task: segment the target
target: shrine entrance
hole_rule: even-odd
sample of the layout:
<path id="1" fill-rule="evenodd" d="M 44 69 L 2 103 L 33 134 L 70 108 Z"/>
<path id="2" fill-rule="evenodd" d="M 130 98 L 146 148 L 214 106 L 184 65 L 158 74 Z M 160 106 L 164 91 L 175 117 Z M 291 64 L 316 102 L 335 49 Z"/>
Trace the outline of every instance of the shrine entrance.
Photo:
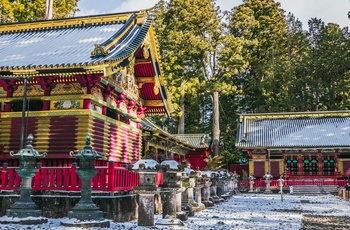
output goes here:
<path id="1" fill-rule="evenodd" d="M 290 176 L 334 176 L 336 168 L 336 158 L 334 154 L 321 155 L 319 154 L 310 154 L 304 155 L 300 154 L 296 155 L 289 155 L 285 156 L 285 166 L 288 170 Z"/>

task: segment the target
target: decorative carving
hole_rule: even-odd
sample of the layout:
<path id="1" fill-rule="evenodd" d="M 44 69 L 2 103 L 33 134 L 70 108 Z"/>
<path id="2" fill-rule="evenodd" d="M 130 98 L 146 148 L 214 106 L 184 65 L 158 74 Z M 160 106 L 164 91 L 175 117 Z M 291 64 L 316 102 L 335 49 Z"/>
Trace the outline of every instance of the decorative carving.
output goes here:
<path id="1" fill-rule="evenodd" d="M 130 100 L 128 104 L 127 105 L 127 110 L 129 113 L 131 109 L 132 110 L 135 106 L 137 103 L 135 100 Z"/>
<path id="2" fill-rule="evenodd" d="M 76 108 L 77 109 L 81 108 L 81 104 L 80 101 L 72 100 L 66 100 L 64 101 L 53 101 L 52 104 L 53 102 L 53 107 L 56 109 L 72 109 Z"/>
<path id="3" fill-rule="evenodd" d="M 105 56 L 109 54 L 108 50 L 106 50 L 106 48 L 98 44 L 95 44 L 94 50 L 91 52 L 91 56 L 94 57 L 96 57 Z"/>
<path id="4" fill-rule="evenodd" d="M 0 86 L 4 87 L 3 88 L 7 93 L 7 97 L 11 97 L 14 91 L 16 91 L 18 87 L 17 83 L 16 85 L 17 80 L 15 79 L 0 79 Z"/>
<path id="5" fill-rule="evenodd" d="M 117 104 L 115 98 L 113 96 L 109 96 L 109 98 L 108 96 L 106 102 L 112 106 L 117 107 Z"/>
<path id="6" fill-rule="evenodd" d="M 103 75 L 95 75 L 88 74 L 84 75 L 80 75 L 76 76 L 77 81 L 79 82 L 81 87 L 86 87 L 87 89 L 87 93 L 90 93 L 90 90 L 94 87 L 99 83 L 102 76 Z"/>
<path id="7" fill-rule="evenodd" d="M 44 90 L 38 85 L 27 85 L 27 95 L 30 96 L 43 96 L 44 94 Z M 13 91 L 13 96 L 16 97 L 22 97 L 24 93 L 24 86 L 19 86 L 17 90 L 14 93 Z"/>
<path id="8" fill-rule="evenodd" d="M 103 90 L 103 100 L 106 101 L 107 101 L 107 99 L 115 89 L 115 87 L 111 85 L 107 85 Z"/>
<path id="9" fill-rule="evenodd" d="M 136 81 L 135 82 L 134 69 L 135 60 L 133 57 L 130 61 L 129 65 L 125 67 L 118 67 L 118 72 L 114 74 L 115 78 L 115 82 L 116 80 L 118 83 L 124 90 L 129 92 L 137 96 L 139 95 L 138 87 Z"/>
<path id="10" fill-rule="evenodd" d="M 137 111 L 137 115 L 139 118 L 143 118 L 145 113 L 145 112 L 148 108 L 143 106 L 139 106 L 141 107 L 138 107 Z"/>
<path id="11" fill-rule="evenodd" d="M 151 46 L 151 44 L 149 34 L 147 34 L 147 36 L 145 38 L 143 48 L 143 55 L 145 59 L 148 59 L 150 57 L 150 53 L 149 50 Z"/>
<path id="12" fill-rule="evenodd" d="M 101 106 L 94 103 L 91 103 L 91 107 L 90 105 L 91 110 L 95 111 L 99 113 L 102 113 L 102 107 Z"/>
<path id="13" fill-rule="evenodd" d="M 124 100 L 128 97 L 124 94 L 122 93 L 120 93 L 117 100 L 116 101 L 117 107 L 119 108 L 121 103 L 125 101 Z"/>
<path id="14" fill-rule="evenodd" d="M 51 90 L 51 94 L 54 95 L 75 94 L 81 94 L 83 92 L 83 88 L 81 87 L 79 83 L 65 83 L 63 84 L 58 84 Z"/>
<path id="15" fill-rule="evenodd" d="M 90 89 L 91 96 L 92 95 L 96 97 L 101 99 L 102 101 L 104 98 L 104 97 L 102 93 L 102 90 L 98 87 L 97 86 Z"/>
<path id="16" fill-rule="evenodd" d="M 56 79 L 58 79 L 58 77 L 56 76 L 52 77 L 36 77 L 35 79 L 39 84 L 44 91 L 44 95 L 47 96 L 49 96 L 51 91 L 56 85 L 57 84 Z"/>

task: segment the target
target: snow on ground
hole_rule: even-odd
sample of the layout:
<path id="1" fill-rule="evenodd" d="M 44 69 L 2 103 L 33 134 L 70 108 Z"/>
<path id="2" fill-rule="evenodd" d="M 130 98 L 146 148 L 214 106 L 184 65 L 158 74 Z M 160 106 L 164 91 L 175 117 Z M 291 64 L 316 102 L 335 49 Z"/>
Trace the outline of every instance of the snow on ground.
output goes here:
<path id="1" fill-rule="evenodd" d="M 243 229 L 266 230 L 275 230 L 279 229 L 298 230 L 301 228 L 302 216 L 307 214 L 327 216 L 350 216 L 350 203 L 332 195 L 323 195 L 303 196 L 283 194 L 283 202 L 280 194 L 267 194 L 243 193 L 234 196 L 227 201 L 206 209 L 200 212 L 196 213 L 194 217 L 189 217 L 188 221 L 184 221 L 184 226 L 177 226 L 167 227 L 160 225 L 149 228 L 137 226 L 137 221 L 122 223 L 117 223 L 111 222 L 110 229 L 133 230 L 165 229 L 170 230 L 174 229 L 193 230 L 226 230 L 233 229 L 238 230 Z M 48 223 L 36 226 L 20 225 L 0 225 L 0 230 L 21 229 L 46 230 L 50 229 L 59 230 L 77 230 L 82 228 L 60 226 L 60 222 L 67 219 L 49 219 Z M 161 219 L 161 214 L 155 215 L 155 222 Z M 89 228 L 96 230 L 102 228 Z"/>

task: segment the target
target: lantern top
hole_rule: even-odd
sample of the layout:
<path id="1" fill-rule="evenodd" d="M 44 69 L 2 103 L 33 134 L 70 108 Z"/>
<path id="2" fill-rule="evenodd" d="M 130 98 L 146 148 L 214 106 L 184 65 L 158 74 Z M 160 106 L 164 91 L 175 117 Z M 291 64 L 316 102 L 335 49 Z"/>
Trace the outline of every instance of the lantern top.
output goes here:
<path id="1" fill-rule="evenodd" d="M 20 149 L 17 153 L 14 154 L 13 150 L 12 152 L 11 150 L 10 155 L 19 158 L 42 158 L 46 157 L 47 153 L 40 154 L 36 149 L 34 149 L 32 144 L 34 139 L 34 136 L 31 134 L 29 134 L 27 138 L 27 146 L 26 144 L 25 148 Z"/>

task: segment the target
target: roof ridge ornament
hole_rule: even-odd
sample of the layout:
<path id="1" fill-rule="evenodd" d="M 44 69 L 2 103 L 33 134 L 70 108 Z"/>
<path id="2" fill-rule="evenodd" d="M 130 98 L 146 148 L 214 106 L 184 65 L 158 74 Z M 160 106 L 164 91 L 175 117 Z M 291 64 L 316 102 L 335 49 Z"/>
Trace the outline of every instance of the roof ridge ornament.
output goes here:
<path id="1" fill-rule="evenodd" d="M 122 40 L 125 36 L 133 27 L 137 22 L 136 17 L 137 19 L 137 16 L 134 12 L 125 23 L 120 30 L 119 30 L 111 37 L 107 40 L 99 44 L 94 44 L 94 49 L 91 53 L 91 57 L 97 57 L 106 56 L 109 54 L 109 50 Z"/>

